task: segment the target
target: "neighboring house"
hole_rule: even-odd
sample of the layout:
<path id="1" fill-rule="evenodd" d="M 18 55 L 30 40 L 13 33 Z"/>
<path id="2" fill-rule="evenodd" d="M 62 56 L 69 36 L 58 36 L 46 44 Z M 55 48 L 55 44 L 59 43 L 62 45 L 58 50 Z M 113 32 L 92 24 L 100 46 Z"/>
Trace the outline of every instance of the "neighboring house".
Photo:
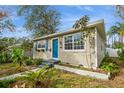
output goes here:
<path id="1" fill-rule="evenodd" d="M 81 39 L 81 34 L 80 29 L 72 29 L 68 31 L 62 32 L 60 32 L 52 34 L 38 38 L 34 39 L 34 43 L 33 58 L 52 59 L 60 60 L 61 62 L 66 64 L 67 63 L 71 65 L 73 65 L 77 66 L 81 65 L 87 68 L 95 68 L 99 67 L 100 64 L 102 60 L 105 56 L 105 49 L 106 39 L 104 25 L 104 20 L 99 20 L 88 24 L 87 27 L 92 28 L 92 32 L 94 32 L 94 38 L 89 43 L 89 38 L 84 39 Z M 90 47 L 90 43 L 94 43 L 94 48 L 92 48 Z M 80 43 L 78 42 L 76 41 L 80 41 Z"/>

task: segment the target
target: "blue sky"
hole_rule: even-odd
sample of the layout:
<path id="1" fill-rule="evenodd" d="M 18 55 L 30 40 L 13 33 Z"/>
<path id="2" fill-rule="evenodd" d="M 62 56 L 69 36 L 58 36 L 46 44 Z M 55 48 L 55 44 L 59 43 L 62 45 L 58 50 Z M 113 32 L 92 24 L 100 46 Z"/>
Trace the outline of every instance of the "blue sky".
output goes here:
<path id="1" fill-rule="evenodd" d="M 82 5 L 77 6 L 73 5 L 69 6 L 70 5 L 66 6 L 61 6 L 57 5 L 59 6 L 51 6 L 53 7 L 58 11 L 60 12 L 61 16 L 61 18 L 58 32 L 61 31 L 65 31 L 71 28 L 72 26 L 75 22 L 77 20 L 83 16 L 84 15 L 88 15 L 90 18 L 90 22 L 95 21 L 100 19 L 104 19 L 105 23 L 105 28 L 107 32 L 109 28 L 117 22 L 121 20 L 119 19 L 115 16 L 115 6 L 110 6 L 100 5 L 102 6 L 94 5 L 84 5 L 80 6 Z M 19 6 L 0 6 L 0 10 L 4 9 L 8 11 L 9 11 L 11 16 L 10 17 L 15 25 L 16 25 L 16 32 L 12 32 L 6 31 L 6 32 L 2 34 L 2 36 L 17 37 L 30 36 L 30 35 L 23 26 L 25 21 L 24 17 L 17 16 L 16 12 Z"/>

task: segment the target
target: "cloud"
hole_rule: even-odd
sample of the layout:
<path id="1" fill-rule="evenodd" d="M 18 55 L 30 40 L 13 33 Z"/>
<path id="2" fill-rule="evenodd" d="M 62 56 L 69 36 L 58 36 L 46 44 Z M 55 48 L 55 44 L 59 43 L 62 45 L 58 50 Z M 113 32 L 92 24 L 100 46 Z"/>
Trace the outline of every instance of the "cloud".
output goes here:
<path id="1" fill-rule="evenodd" d="M 79 19 L 81 17 L 75 17 L 69 16 L 71 17 L 62 18 L 61 20 L 62 24 L 64 21 L 64 23 L 68 23 L 73 22 Z"/>
<path id="2" fill-rule="evenodd" d="M 17 26 L 19 27 L 16 27 L 16 31 L 13 32 L 9 31 L 8 30 L 2 33 L 2 36 L 7 37 L 12 37 L 19 38 L 26 37 L 30 37 L 31 36 L 31 32 L 27 32 L 25 28 L 21 26 Z M 7 34 L 6 35 L 6 33 L 7 33 Z"/>
<path id="3" fill-rule="evenodd" d="M 20 17 L 18 16 L 16 11 L 14 11 L 10 14 L 9 18 L 13 21 L 21 20 L 20 19 Z"/>
<path id="4" fill-rule="evenodd" d="M 85 10 L 91 12 L 95 11 L 94 10 L 91 6 L 84 6 L 78 5 L 80 6 L 76 6 L 77 8 L 84 11 Z"/>
<path id="5" fill-rule="evenodd" d="M 65 30 L 72 28 L 72 26 L 81 16 L 80 15 L 76 16 L 75 15 L 71 16 L 72 15 L 64 17 L 60 20 L 61 22 L 60 28 L 59 26 L 60 31 Z"/>

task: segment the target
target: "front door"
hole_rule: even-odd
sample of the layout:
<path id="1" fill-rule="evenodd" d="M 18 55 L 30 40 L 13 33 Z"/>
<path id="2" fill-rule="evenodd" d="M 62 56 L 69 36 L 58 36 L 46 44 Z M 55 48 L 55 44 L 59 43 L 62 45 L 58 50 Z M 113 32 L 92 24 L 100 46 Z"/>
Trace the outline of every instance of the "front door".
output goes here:
<path id="1" fill-rule="evenodd" d="M 58 57 L 58 39 L 56 38 L 57 39 L 53 39 L 52 44 L 52 58 L 53 58 L 57 59 Z"/>

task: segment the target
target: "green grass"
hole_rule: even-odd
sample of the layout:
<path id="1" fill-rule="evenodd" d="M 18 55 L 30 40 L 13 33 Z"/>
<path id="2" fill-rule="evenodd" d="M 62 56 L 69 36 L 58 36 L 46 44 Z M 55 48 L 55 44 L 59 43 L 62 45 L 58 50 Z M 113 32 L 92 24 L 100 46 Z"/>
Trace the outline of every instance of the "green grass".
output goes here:
<path id="1" fill-rule="evenodd" d="M 9 79 L 1 80 L 0 83 L 0 88 L 6 88 L 11 87 L 9 86 L 17 80 L 12 78 L 11 78 Z"/>
<path id="2" fill-rule="evenodd" d="M 119 87 L 124 88 L 124 82 L 123 84 L 124 78 L 123 79 L 124 75 L 124 65 L 122 65 L 123 61 L 122 63 L 118 58 L 112 58 L 114 61 L 118 63 L 119 67 L 121 66 L 121 72 L 111 80 L 106 81 L 98 79 L 87 77 L 89 76 L 83 76 L 75 74 L 74 74 L 67 72 L 62 71 L 55 69 L 54 68 L 52 73 L 53 73 L 55 74 L 51 76 L 51 82 L 48 87 L 53 88 L 112 88 Z M 16 82 L 20 82 L 20 81 L 17 80 L 15 81 L 7 80 L 9 81 L 1 81 L 0 83 L 2 82 L 1 88 L 2 87 L 10 87 L 11 85 L 12 84 Z M 6 69 L 14 66 L 13 64 L 7 63 L 8 64 L 4 64 L 0 65 L 0 69 Z M 28 83 L 27 86 L 27 87 L 31 87 Z M 23 80 L 22 80 L 21 81 L 22 82 L 27 82 Z M 107 61 L 109 61 L 108 59 Z"/>
<path id="3" fill-rule="evenodd" d="M 124 87 L 123 80 L 124 82 L 124 78 L 120 76 L 119 75 L 116 79 L 107 81 L 97 79 L 88 77 L 89 76 L 83 76 L 79 75 L 66 72 L 55 69 L 53 69 L 53 72 L 55 74 L 51 76 L 51 80 L 53 81 L 50 82 L 48 87 L 51 88 L 101 88 L 116 87 L 122 87 L 120 88 Z M 7 87 L 7 86 L 9 87 L 13 85 L 14 82 L 14 85 L 17 81 L 17 85 L 19 82 L 25 82 L 26 84 L 26 81 L 22 80 L 21 81 L 17 80 L 11 80 L 5 81 L 5 80 L 0 82 L 0 83 L 2 82 L 2 85 L 0 86 L 5 87 L 3 86 Z M 26 85 L 27 87 L 31 87 L 30 84 L 27 83 Z"/>
<path id="4" fill-rule="evenodd" d="M 57 73 L 53 76 L 52 75 L 53 81 L 49 87 L 58 88 L 101 88 L 105 87 L 103 88 L 108 87 L 112 87 L 116 86 L 114 84 L 113 85 L 111 81 L 106 81 L 93 78 L 87 76 L 83 76 L 79 75 L 66 72 L 65 72 L 58 70 L 55 69 L 54 71 Z M 124 88 L 124 85 L 120 85 L 121 87 L 123 86 Z"/>
<path id="5" fill-rule="evenodd" d="M 16 66 L 12 63 L 6 63 L 4 64 L 0 64 L 0 70 L 7 69 L 12 68 L 10 67 L 14 67 Z"/>
<path id="6" fill-rule="evenodd" d="M 18 67 L 20 66 L 18 64 L 13 64 L 13 63 L 0 64 L 0 77 L 8 76 L 8 75 L 16 74 L 16 73 L 20 73 L 20 71 L 19 70 Z M 32 66 L 30 66 L 30 68 L 27 69 L 25 65 L 24 67 L 23 66 L 21 72 L 27 71 L 27 70 L 30 70 L 33 69 L 31 68 Z M 28 67 L 29 67 L 29 66 Z"/>

